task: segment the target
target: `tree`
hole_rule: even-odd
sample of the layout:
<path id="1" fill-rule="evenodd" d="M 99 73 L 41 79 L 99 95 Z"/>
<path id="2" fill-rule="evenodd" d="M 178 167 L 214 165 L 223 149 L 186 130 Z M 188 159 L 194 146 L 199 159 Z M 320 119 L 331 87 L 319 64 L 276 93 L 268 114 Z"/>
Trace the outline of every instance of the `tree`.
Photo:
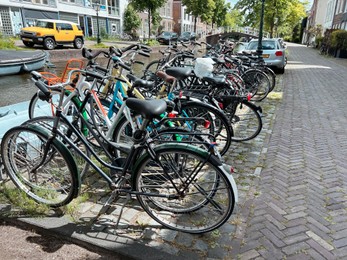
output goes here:
<path id="1" fill-rule="evenodd" d="M 215 4 L 213 0 L 182 0 L 182 4 L 186 6 L 186 12 L 194 16 L 194 31 L 196 34 L 196 28 L 197 18 L 200 17 L 201 21 L 204 22 L 208 23 L 212 22 L 213 12 L 215 8 Z"/>
<path id="2" fill-rule="evenodd" d="M 148 13 L 148 29 L 149 34 L 148 38 L 150 39 L 151 31 L 151 23 L 158 24 L 158 20 L 160 17 L 157 11 L 159 8 L 163 6 L 166 2 L 166 0 L 131 0 L 131 2 L 130 2 L 133 6 L 135 10 L 140 11 L 138 12 L 147 11 Z"/>
<path id="3" fill-rule="evenodd" d="M 141 19 L 130 3 L 126 8 L 124 14 L 124 32 L 125 32 L 130 35 L 133 39 L 136 38 L 136 30 L 140 27 L 141 23 Z"/>
<path id="4" fill-rule="evenodd" d="M 218 28 L 219 27 L 224 25 L 226 18 L 226 16 L 231 7 L 230 4 L 230 3 L 225 4 L 225 0 L 215 0 L 215 7 L 213 11 L 212 22 L 212 29 L 215 23 L 216 24 Z"/>
<path id="5" fill-rule="evenodd" d="M 295 26 L 299 23 L 302 18 L 306 16 L 305 9 L 306 9 L 307 1 L 293 0 L 265 0 L 264 21 L 264 30 L 270 32 L 270 37 L 273 37 L 274 33 L 280 31 L 283 26 L 287 30 L 293 30 Z M 241 14 L 244 15 L 244 25 L 251 26 L 257 28 L 259 27 L 260 19 L 260 14 L 262 3 L 260 0 L 256 1 L 252 0 L 239 0 L 235 6 L 235 8 L 240 10 Z"/>
<path id="6" fill-rule="evenodd" d="M 241 26 L 243 22 L 243 18 L 239 11 L 236 9 L 232 9 L 231 11 L 227 12 L 224 22 L 222 26 L 234 28 L 236 27 L 240 27 Z"/>

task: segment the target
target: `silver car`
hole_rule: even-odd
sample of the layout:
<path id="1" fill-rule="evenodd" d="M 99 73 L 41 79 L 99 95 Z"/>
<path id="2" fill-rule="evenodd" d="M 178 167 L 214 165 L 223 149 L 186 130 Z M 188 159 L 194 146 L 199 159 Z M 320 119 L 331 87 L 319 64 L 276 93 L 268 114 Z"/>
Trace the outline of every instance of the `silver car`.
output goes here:
<path id="1" fill-rule="evenodd" d="M 263 53 L 262 55 L 267 66 L 275 68 L 279 73 L 284 73 L 287 59 L 286 57 L 285 46 L 280 43 L 278 39 L 264 39 L 262 41 L 262 45 Z M 256 51 L 258 47 L 258 39 L 252 39 L 248 44 L 246 47 L 246 50 Z"/>

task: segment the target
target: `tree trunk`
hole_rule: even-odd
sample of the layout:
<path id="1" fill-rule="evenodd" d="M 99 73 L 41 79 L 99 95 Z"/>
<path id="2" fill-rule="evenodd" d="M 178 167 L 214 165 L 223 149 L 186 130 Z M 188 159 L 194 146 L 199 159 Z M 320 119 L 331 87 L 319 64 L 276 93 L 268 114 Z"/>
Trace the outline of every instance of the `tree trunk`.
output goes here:
<path id="1" fill-rule="evenodd" d="M 194 16 L 194 33 L 196 33 L 196 31 L 197 27 L 196 29 L 197 18 L 198 17 Z"/>
<path id="2" fill-rule="evenodd" d="M 148 29 L 149 27 L 148 36 L 148 40 L 150 40 L 151 36 L 151 11 L 152 10 L 148 9 Z"/>

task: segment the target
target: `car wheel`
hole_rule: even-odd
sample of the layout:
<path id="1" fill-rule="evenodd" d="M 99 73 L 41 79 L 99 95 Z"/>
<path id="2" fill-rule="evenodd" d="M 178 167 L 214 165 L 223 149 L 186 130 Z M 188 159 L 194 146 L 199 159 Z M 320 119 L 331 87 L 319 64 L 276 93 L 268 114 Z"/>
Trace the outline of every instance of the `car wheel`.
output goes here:
<path id="1" fill-rule="evenodd" d="M 45 49 L 49 50 L 53 50 L 55 47 L 55 42 L 53 38 L 49 37 L 48 37 L 44 39 L 43 45 Z"/>
<path id="2" fill-rule="evenodd" d="M 74 41 L 74 48 L 79 49 L 81 49 L 83 46 L 83 40 L 80 38 L 76 38 Z"/>
<path id="3" fill-rule="evenodd" d="M 23 41 L 23 44 L 28 47 L 33 47 L 35 44 L 32 42 Z"/>

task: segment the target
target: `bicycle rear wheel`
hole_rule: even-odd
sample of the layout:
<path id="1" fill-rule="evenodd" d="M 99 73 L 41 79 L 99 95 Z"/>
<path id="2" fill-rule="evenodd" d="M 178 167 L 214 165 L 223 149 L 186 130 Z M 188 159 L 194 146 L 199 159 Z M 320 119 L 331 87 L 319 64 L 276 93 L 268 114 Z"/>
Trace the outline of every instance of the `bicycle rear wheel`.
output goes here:
<path id="1" fill-rule="evenodd" d="M 233 129 L 227 118 L 225 114 L 212 106 L 201 102 L 189 101 L 191 102 L 182 102 L 181 107 L 181 113 L 183 117 L 193 117 L 198 118 L 198 117 L 206 119 L 210 124 L 208 127 L 199 126 L 196 130 L 213 135 L 217 144 L 217 148 L 221 155 L 224 155 L 228 150 L 231 144 L 233 133 Z"/>
<path id="2" fill-rule="evenodd" d="M 9 176 L 15 185 L 33 199 L 38 202 L 53 207 L 59 207 L 68 204 L 72 199 L 78 195 L 80 181 L 76 164 L 71 154 L 68 150 L 59 140 L 54 139 L 47 148 L 48 139 L 48 133 L 36 126 L 20 126 L 13 128 L 6 132 L 2 140 L 1 147 L 1 154 L 4 166 Z M 46 147 L 48 150 L 45 159 L 42 165 L 35 170 L 32 170 L 43 161 Z"/>
<path id="3" fill-rule="evenodd" d="M 219 227 L 227 221 L 233 210 L 235 202 L 235 192 L 229 180 L 218 161 L 202 150 L 188 145 L 173 144 L 173 145 L 165 144 L 161 146 L 158 146 L 155 152 L 157 159 L 153 160 L 147 152 L 140 158 L 135 168 L 135 173 L 133 187 L 138 191 L 146 194 L 137 195 L 138 201 L 146 212 L 155 220 L 161 224 L 171 229 L 182 231 L 188 233 L 203 233 L 211 231 Z"/>
<path id="4" fill-rule="evenodd" d="M 241 76 L 244 81 L 246 86 L 246 90 L 250 92 L 252 95 L 252 100 L 257 101 L 261 101 L 266 98 L 271 88 L 271 83 L 268 76 L 262 71 L 255 69 L 249 69 Z"/>
<path id="5" fill-rule="evenodd" d="M 225 112 L 231 123 L 233 130 L 234 136 L 233 134 L 232 140 L 237 142 L 250 140 L 254 138 L 261 132 L 262 126 L 262 120 L 260 115 L 258 111 L 260 109 L 253 104 L 244 100 L 243 102 L 239 103 L 239 102 L 232 104 L 225 108 Z"/>

